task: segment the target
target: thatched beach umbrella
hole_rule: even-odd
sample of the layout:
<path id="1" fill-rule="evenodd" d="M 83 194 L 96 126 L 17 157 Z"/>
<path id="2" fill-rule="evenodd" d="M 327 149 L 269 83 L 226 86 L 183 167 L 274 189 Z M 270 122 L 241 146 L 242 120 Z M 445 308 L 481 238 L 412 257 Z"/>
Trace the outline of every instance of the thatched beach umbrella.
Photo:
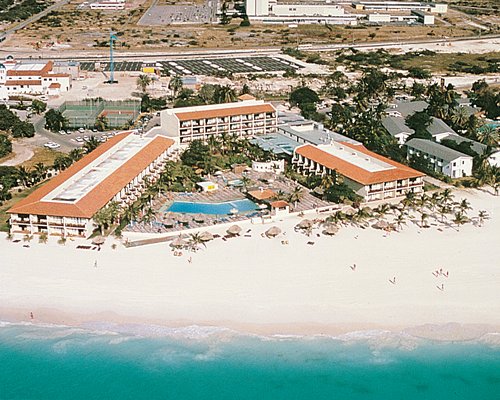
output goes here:
<path id="1" fill-rule="evenodd" d="M 171 247 L 176 248 L 180 248 L 184 247 L 187 243 L 185 240 L 180 237 L 174 239 L 170 244 Z"/>
<path id="2" fill-rule="evenodd" d="M 189 223 L 190 219 L 187 215 L 183 214 L 180 214 L 180 215 L 176 217 L 177 221 L 182 224 L 186 224 Z"/>
<path id="3" fill-rule="evenodd" d="M 201 241 L 206 242 L 213 240 L 214 238 L 213 234 L 207 231 L 200 233 L 199 237 Z"/>
<path id="4" fill-rule="evenodd" d="M 162 220 L 163 225 L 167 227 L 171 227 L 175 226 L 176 222 L 177 221 L 171 218 L 166 218 Z"/>
<path id="5" fill-rule="evenodd" d="M 198 214 L 193 218 L 195 222 L 205 222 L 206 218 L 207 217 L 203 214 Z"/>
<path id="6" fill-rule="evenodd" d="M 242 229 L 237 225 L 233 225 L 226 231 L 229 235 L 234 236 L 239 235 L 241 233 Z"/>
<path id="7" fill-rule="evenodd" d="M 308 219 L 305 219 L 301 221 L 296 225 L 297 230 L 298 229 L 308 229 L 312 227 L 314 222 Z"/>
<path id="8" fill-rule="evenodd" d="M 371 226 L 376 229 L 387 229 L 389 227 L 389 223 L 388 222 L 384 220 L 381 220 Z"/>
<path id="9" fill-rule="evenodd" d="M 101 236 L 96 236 L 96 237 L 92 239 L 92 244 L 101 246 L 100 245 L 104 244 L 105 240 L 105 237 Z"/>
<path id="10" fill-rule="evenodd" d="M 344 214 L 348 215 L 349 216 L 353 216 L 357 211 L 353 207 L 349 206 L 347 207 L 343 210 Z"/>
<path id="11" fill-rule="evenodd" d="M 274 237 L 278 236 L 281 232 L 281 229 L 275 226 L 274 226 L 270 228 L 265 232 L 265 235 L 268 237 Z"/>
<path id="12" fill-rule="evenodd" d="M 322 233 L 325 235 L 329 235 L 331 236 L 336 234 L 337 232 L 338 234 L 339 229 L 336 225 L 332 224 L 327 224 L 325 228 Z"/>

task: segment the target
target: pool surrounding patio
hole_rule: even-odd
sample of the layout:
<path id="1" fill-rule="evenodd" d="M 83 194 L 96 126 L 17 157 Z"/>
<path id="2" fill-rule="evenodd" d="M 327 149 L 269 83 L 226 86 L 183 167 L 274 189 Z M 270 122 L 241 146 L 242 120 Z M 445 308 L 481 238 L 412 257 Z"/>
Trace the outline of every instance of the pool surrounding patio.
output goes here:
<path id="1" fill-rule="evenodd" d="M 252 201 L 247 199 L 237 200 L 227 202 L 217 203 L 194 202 L 174 201 L 170 207 L 165 211 L 178 213 L 197 214 L 220 215 L 230 215 L 232 209 L 237 210 L 237 214 L 258 210 L 258 206 Z"/>

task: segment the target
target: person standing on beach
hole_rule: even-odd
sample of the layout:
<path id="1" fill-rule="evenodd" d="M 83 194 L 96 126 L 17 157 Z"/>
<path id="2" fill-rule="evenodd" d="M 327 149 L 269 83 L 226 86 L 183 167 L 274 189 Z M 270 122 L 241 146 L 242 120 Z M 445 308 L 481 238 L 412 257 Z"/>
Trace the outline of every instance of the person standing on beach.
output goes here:
<path id="1" fill-rule="evenodd" d="M 94 268 L 97 268 L 98 264 L 96 259 L 94 263 Z"/>

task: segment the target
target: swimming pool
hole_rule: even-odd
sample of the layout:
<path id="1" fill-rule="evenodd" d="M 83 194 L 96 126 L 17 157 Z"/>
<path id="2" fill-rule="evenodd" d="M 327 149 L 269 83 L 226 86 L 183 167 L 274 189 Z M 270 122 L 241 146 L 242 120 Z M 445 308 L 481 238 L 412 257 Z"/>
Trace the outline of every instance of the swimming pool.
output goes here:
<path id="1" fill-rule="evenodd" d="M 258 209 L 257 205 L 253 202 L 247 199 L 237 200 L 228 202 L 218 203 L 185 202 L 179 201 L 175 201 L 166 211 L 180 213 L 201 214 L 220 215 L 231 214 L 231 209 L 237 209 L 240 214 Z"/>

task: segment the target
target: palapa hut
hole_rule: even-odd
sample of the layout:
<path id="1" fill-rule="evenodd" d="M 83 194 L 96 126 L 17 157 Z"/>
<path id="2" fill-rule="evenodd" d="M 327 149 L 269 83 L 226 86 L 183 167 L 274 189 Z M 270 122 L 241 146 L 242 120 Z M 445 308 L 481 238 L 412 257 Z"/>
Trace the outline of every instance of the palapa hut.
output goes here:
<path id="1" fill-rule="evenodd" d="M 384 220 L 381 220 L 372 225 L 372 228 L 377 229 L 381 229 L 381 230 L 389 228 L 389 224 L 388 222 Z"/>
<path id="2" fill-rule="evenodd" d="M 205 231 L 201 233 L 199 237 L 201 241 L 206 242 L 213 240 L 214 238 L 213 234 L 207 231 Z"/>
<path id="3" fill-rule="evenodd" d="M 301 221 L 294 227 L 297 229 L 309 229 L 313 226 L 314 222 L 308 219 L 305 219 Z"/>
<path id="4" fill-rule="evenodd" d="M 187 245 L 187 242 L 183 239 L 181 237 L 177 237 L 179 238 L 174 239 L 170 244 L 171 247 L 176 248 L 181 248 Z"/>
<path id="5" fill-rule="evenodd" d="M 237 225 L 234 225 L 229 228 L 228 228 L 226 232 L 230 235 L 232 236 L 236 236 L 240 234 L 242 230 L 242 228 Z"/>
<path id="6" fill-rule="evenodd" d="M 101 236 L 96 236 L 96 237 L 92 239 L 92 244 L 100 246 L 100 245 L 104 244 L 105 240 L 105 237 Z"/>
<path id="7" fill-rule="evenodd" d="M 339 229 L 336 225 L 332 224 L 328 224 L 325 228 L 322 233 L 325 235 L 333 236 L 334 235 L 337 233 L 338 233 Z"/>
<path id="8" fill-rule="evenodd" d="M 175 226 L 176 222 L 176 220 L 172 218 L 164 218 L 162 221 L 163 225 L 166 227 L 171 227 Z"/>
<path id="9" fill-rule="evenodd" d="M 281 229 L 275 226 L 274 226 L 270 228 L 265 232 L 265 235 L 268 237 L 274 237 L 278 236 L 281 232 Z"/>
<path id="10" fill-rule="evenodd" d="M 186 225 L 190 222 L 190 218 L 185 214 L 180 214 L 180 215 L 176 217 L 177 221 L 182 224 L 185 225 Z"/>
<path id="11" fill-rule="evenodd" d="M 206 218 L 207 217 L 203 214 L 198 214 L 192 219 L 196 222 L 200 222 L 201 223 L 205 222 Z"/>

